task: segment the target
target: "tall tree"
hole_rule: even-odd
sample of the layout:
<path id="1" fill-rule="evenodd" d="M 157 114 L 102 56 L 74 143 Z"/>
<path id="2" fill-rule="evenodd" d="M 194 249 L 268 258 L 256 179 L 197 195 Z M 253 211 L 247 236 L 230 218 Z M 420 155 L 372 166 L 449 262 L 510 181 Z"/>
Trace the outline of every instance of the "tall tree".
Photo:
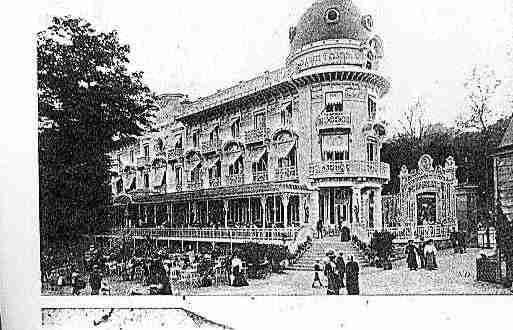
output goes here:
<path id="1" fill-rule="evenodd" d="M 85 214 L 104 205 L 110 198 L 110 178 L 108 153 L 120 145 L 131 141 L 150 127 L 152 113 L 156 110 L 153 93 L 143 82 L 143 72 L 129 72 L 129 46 L 121 44 L 116 30 L 106 33 L 95 30 L 90 23 L 80 18 L 56 17 L 48 28 L 37 35 L 37 59 L 40 177 L 40 207 L 42 238 L 67 232 L 71 228 L 75 229 L 88 219 Z"/>
<path id="2" fill-rule="evenodd" d="M 427 108 L 425 102 L 422 97 L 417 97 L 413 103 L 408 106 L 406 110 L 402 113 L 402 117 L 399 121 L 403 131 L 401 134 L 405 135 L 409 137 L 418 139 L 419 140 L 423 138 L 426 128 L 428 125 L 427 118 L 426 120 Z"/>
<path id="3" fill-rule="evenodd" d="M 471 71 L 464 84 L 467 91 L 466 99 L 467 103 L 467 109 L 459 117 L 457 123 L 460 128 L 467 129 L 476 130 L 480 132 L 480 143 L 478 159 L 481 160 L 481 166 L 483 167 L 484 181 L 483 189 L 481 199 L 487 206 L 490 211 L 493 207 L 493 202 L 491 197 L 494 194 L 490 191 L 493 186 L 489 168 L 491 168 L 490 159 L 490 133 L 489 128 L 491 124 L 497 120 L 499 113 L 493 110 L 492 101 L 497 89 L 501 85 L 501 80 L 497 79 L 495 71 L 488 66 L 475 66 Z"/>

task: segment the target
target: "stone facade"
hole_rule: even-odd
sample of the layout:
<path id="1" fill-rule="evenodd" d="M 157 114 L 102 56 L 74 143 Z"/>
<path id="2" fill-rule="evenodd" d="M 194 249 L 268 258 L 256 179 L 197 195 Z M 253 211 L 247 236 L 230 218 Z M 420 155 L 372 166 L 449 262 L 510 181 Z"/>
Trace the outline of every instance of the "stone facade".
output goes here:
<path id="1" fill-rule="evenodd" d="M 144 208 L 152 207 L 156 226 L 175 217 L 181 217 L 180 226 L 188 226 L 195 223 L 252 228 L 314 228 L 320 219 L 327 228 L 349 227 L 352 233 L 366 240 L 368 229 L 382 229 L 381 188 L 390 178 L 389 165 L 380 162 L 381 145 L 386 132 L 385 127 L 376 118 L 377 105 L 390 88 L 388 80 L 377 70 L 384 54 L 381 39 L 372 33 L 372 19 L 368 16 L 362 16 L 349 0 L 324 0 L 314 4 L 291 32 L 291 50 L 284 67 L 192 102 L 182 95 L 165 95 L 159 100 L 162 106 L 157 122 L 160 131 L 143 136 L 135 146 L 113 153 L 113 185 L 114 202 L 126 208 L 123 214 L 131 213 L 126 203 L 135 203 Z M 183 214 L 173 213 L 178 194 L 190 193 L 190 201 L 180 206 Z M 141 213 L 146 220 L 146 213 L 139 210 L 132 221 L 122 221 L 125 226 L 141 222 Z M 209 189 L 212 193 L 207 201 L 198 199 Z M 307 34 L 312 32 L 314 41 L 306 44 Z M 266 187 L 253 193 L 252 186 Z M 167 211 L 157 212 L 162 205 L 167 205 Z M 243 198 L 229 197 L 236 191 Z M 358 31 L 353 39 L 350 31 Z M 133 199 L 136 194 L 146 198 Z M 304 17 L 316 18 L 307 21 Z"/>

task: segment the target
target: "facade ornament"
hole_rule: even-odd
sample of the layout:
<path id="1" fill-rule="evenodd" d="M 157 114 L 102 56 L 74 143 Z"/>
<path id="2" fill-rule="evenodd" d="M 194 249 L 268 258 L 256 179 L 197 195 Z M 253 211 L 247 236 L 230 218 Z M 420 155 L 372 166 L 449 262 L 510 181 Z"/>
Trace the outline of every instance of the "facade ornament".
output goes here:
<path id="1" fill-rule="evenodd" d="M 296 33 L 296 27 L 290 27 L 289 30 L 289 42 L 292 43 L 295 37 Z"/>
<path id="2" fill-rule="evenodd" d="M 425 154 L 419 159 L 418 164 L 418 168 L 420 172 L 427 172 L 434 171 L 433 165 L 433 161 L 432 157 L 426 154 Z"/>
<path id="3" fill-rule="evenodd" d="M 373 19 L 371 15 L 364 15 L 362 18 L 362 24 L 366 30 L 371 31 L 373 30 Z"/>

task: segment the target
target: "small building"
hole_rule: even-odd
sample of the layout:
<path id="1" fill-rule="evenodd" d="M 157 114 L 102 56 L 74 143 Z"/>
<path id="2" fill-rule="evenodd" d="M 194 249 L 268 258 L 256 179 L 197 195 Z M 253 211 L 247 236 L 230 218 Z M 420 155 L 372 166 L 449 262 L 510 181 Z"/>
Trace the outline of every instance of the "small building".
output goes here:
<path id="1" fill-rule="evenodd" d="M 494 182 L 495 200 L 501 202 L 503 211 L 510 221 L 513 221 L 513 119 L 512 119 L 500 144 L 496 152 L 493 156 L 494 162 Z"/>

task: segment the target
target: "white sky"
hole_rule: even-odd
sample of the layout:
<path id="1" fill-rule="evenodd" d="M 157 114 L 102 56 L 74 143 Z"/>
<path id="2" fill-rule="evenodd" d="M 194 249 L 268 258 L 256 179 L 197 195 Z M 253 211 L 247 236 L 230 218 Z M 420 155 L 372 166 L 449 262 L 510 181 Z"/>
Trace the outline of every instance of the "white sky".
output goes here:
<path id="1" fill-rule="evenodd" d="M 289 50 L 288 27 L 296 24 L 302 14 L 315 0 L 258 0 L 189 1 L 45 0 L 40 2 L 39 28 L 43 29 L 48 24 L 50 16 L 70 14 L 84 17 L 101 29 L 117 29 L 123 41 L 131 46 L 132 62 L 135 68 L 145 72 L 145 79 L 154 92 L 182 92 L 194 99 L 227 87 L 241 80 L 247 80 L 265 71 L 282 67 Z M 513 65 L 506 55 L 513 43 L 513 12 L 511 0 L 470 1 L 466 0 L 354 0 L 364 14 L 369 13 L 374 17 L 375 32 L 383 38 L 385 49 L 384 73 L 392 79 L 392 90 L 384 101 L 388 108 L 387 119 L 393 123 L 400 117 L 400 113 L 418 96 L 422 96 L 429 105 L 431 121 L 451 122 L 464 107 L 464 77 L 475 64 L 489 64 L 495 69 L 499 78 L 505 81 L 495 101 L 496 109 L 510 114 L 512 108 L 506 108 L 507 92 L 513 90 Z"/>

